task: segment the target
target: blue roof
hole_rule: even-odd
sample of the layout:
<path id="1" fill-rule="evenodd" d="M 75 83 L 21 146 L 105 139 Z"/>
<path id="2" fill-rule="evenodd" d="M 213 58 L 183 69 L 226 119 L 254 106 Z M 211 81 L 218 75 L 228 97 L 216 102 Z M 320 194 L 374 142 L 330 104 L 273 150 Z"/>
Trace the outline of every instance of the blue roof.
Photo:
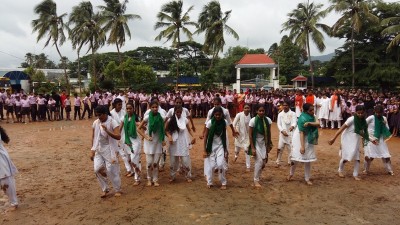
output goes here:
<path id="1" fill-rule="evenodd" d="M 18 80 L 16 81 L 25 80 L 30 80 L 30 76 L 25 73 L 21 71 L 11 71 L 7 73 L 2 77 L 6 77 L 10 79 L 11 80 Z"/>

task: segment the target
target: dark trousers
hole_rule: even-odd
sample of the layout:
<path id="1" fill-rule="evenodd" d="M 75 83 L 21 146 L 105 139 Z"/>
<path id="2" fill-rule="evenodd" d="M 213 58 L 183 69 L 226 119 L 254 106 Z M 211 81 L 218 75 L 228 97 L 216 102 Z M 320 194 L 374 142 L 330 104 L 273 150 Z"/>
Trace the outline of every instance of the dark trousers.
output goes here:
<path id="1" fill-rule="evenodd" d="M 91 111 L 89 105 L 90 104 L 84 104 L 84 110 L 81 118 L 83 119 L 85 117 L 86 111 L 88 115 L 88 118 L 91 118 Z"/>
<path id="2" fill-rule="evenodd" d="M 4 112 L 3 111 L 4 107 L 3 103 L 0 103 L 0 116 L 2 121 L 4 118 Z"/>
<path id="3" fill-rule="evenodd" d="M 64 108 L 66 107 L 60 106 L 60 110 L 59 113 L 60 111 L 59 117 L 62 121 L 64 119 L 63 114 L 64 116 Z"/>
<path id="4" fill-rule="evenodd" d="M 90 117 L 94 115 L 93 114 L 95 113 L 95 108 L 97 107 L 98 103 L 96 102 L 91 102 Z"/>
<path id="5" fill-rule="evenodd" d="M 80 106 L 74 106 L 74 120 L 76 120 L 76 116 L 78 115 L 78 119 L 82 119 L 81 118 Z"/>
<path id="6" fill-rule="evenodd" d="M 37 104 L 31 104 L 30 107 L 30 112 L 32 120 L 32 121 L 36 121 L 38 116 L 38 111 Z"/>
<path id="7" fill-rule="evenodd" d="M 42 121 L 46 119 L 46 105 L 42 104 L 44 105 L 40 105 L 38 106 L 39 114 L 39 120 L 43 120 Z"/>

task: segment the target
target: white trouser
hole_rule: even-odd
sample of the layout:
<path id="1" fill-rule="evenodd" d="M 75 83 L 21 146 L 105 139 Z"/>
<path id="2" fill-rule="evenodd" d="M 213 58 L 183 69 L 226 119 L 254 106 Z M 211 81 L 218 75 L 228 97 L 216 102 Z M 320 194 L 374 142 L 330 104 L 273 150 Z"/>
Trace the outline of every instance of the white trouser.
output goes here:
<path id="1" fill-rule="evenodd" d="M 310 180 L 311 172 L 311 163 L 309 162 L 304 162 L 305 181 L 309 181 Z M 295 172 L 296 167 L 298 162 L 296 161 L 292 161 L 291 164 L 292 162 L 290 169 L 290 175 L 293 176 Z"/>
<path id="2" fill-rule="evenodd" d="M 166 156 L 167 148 L 168 150 L 169 146 L 167 147 L 168 146 L 163 146 L 162 149 L 162 153 L 159 159 L 159 166 L 162 168 L 164 168 L 165 164 L 165 160 L 164 155 Z"/>
<path id="3" fill-rule="evenodd" d="M 265 168 L 265 165 L 268 158 L 266 158 L 264 159 L 257 155 L 256 155 L 255 159 L 254 172 L 254 181 L 257 182 L 260 180 L 261 171 Z M 268 155 L 265 156 L 268 157 Z"/>
<path id="4" fill-rule="evenodd" d="M 320 119 L 320 126 L 323 128 L 328 127 L 328 124 L 329 120 L 325 119 Z"/>
<path id="5" fill-rule="evenodd" d="M 109 189 L 107 181 L 107 177 L 109 178 L 116 192 L 119 192 L 121 189 L 120 168 L 118 162 L 112 163 L 108 161 L 100 154 L 96 153 L 94 159 L 94 171 L 99 182 L 102 190 L 104 192 L 108 191 Z M 103 176 L 104 172 L 106 172 L 106 176 Z"/>
<path id="6" fill-rule="evenodd" d="M 355 160 L 354 165 L 353 176 L 356 177 L 358 176 L 358 173 L 360 164 L 360 160 Z M 339 167 L 338 172 L 343 172 L 344 170 L 344 166 L 347 161 L 346 161 L 343 159 L 341 159 L 339 163 Z"/>
<path id="7" fill-rule="evenodd" d="M 382 161 L 384 165 L 385 170 L 388 172 L 393 172 L 391 164 L 391 162 L 390 158 L 382 158 Z M 371 158 L 372 159 L 365 160 L 364 164 L 364 168 L 366 172 L 369 172 L 370 166 L 372 162 L 373 159 Z"/>
<path id="8" fill-rule="evenodd" d="M 134 152 L 130 154 L 131 164 L 132 167 L 135 174 L 134 177 L 135 181 L 140 181 L 141 177 L 141 167 L 142 169 L 140 158 L 140 151 L 134 151 Z"/>
<path id="9" fill-rule="evenodd" d="M 331 120 L 331 128 L 333 129 L 334 128 L 334 124 L 335 120 Z M 338 123 L 338 128 L 342 127 L 341 126 L 341 120 L 337 120 L 336 122 Z"/>
<path id="10" fill-rule="evenodd" d="M 288 152 L 288 164 L 290 164 L 291 150 L 291 145 L 289 144 L 280 144 L 282 145 L 278 146 L 278 150 L 279 150 L 276 162 L 276 164 L 280 164 L 282 158 L 283 152 L 285 148 L 285 146 Z"/>
<path id="11" fill-rule="evenodd" d="M 0 179 L 0 189 L 4 190 L 4 192 L 8 197 L 11 206 L 17 206 L 18 204 L 18 200 L 16 190 L 15 180 L 13 176 L 9 176 L 11 177 L 7 177 Z"/>
<path id="12" fill-rule="evenodd" d="M 214 169 L 218 169 L 219 177 L 219 179 L 222 185 L 226 185 L 227 181 L 225 176 L 227 167 L 223 152 L 219 154 L 216 153 L 211 155 L 204 159 L 205 174 L 207 179 L 207 185 L 212 185 L 213 183 L 213 179 Z"/>
<path id="13" fill-rule="evenodd" d="M 177 171 L 178 171 L 179 167 L 180 165 L 181 167 L 180 169 L 182 173 L 184 173 L 186 178 L 189 179 L 191 178 L 191 163 L 190 156 L 171 156 L 170 154 L 170 174 L 172 179 L 175 179 Z M 181 162 L 178 160 L 181 159 Z"/>
<path id="14" fill-rule="evenodd" d="M 158 164 L 161 154 L 162 153 L 157 153 L 153 154 L 146 154 L 146 160 L 147 176 L 147 180 L 151 182 L 158 182 Z"/>
<path id="15" fill-rule="evenodd" d="M 118 152 L 119 150 L 119 155 L 120 155 L 124 163 L 125 167 L 127 171 L 128 172 L 132 172 L 132 168 L 129 162 L 129 154 L 124 150 L 126 149 L 130 148 L 129 147 L 122 143 L 121 142 L 121 147 L 119 147 Z"/>
<path id="16" fill-rule="evenodd" d="M 246 162 L 246 168 L 249 169 L 250 169 L 250 157 L 247 153 L 243 153 L 245 154 Z M 238 156 L 240 151 L 240 147 L 236 146 L 235 147 L 235 156 Z"/>

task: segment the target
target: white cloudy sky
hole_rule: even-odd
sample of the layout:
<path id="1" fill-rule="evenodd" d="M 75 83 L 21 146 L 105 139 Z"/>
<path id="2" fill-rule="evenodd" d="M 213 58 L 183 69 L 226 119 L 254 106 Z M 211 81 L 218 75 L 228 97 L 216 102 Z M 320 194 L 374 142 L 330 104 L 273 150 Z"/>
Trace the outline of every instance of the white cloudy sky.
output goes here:
<path id="1" fill-rule="evenodd" d="M 230 46 L 235 46 L 239 45 L 251 48 L 263 48 L 267 50 L 273 42 L 279 42 L 283 34 L 280 33 L 281 28 L 281 24 L 287 20 L 287 13 L 294 9 L 301 0 L 249 0 L 245 1 L 241 0 L 219 0 L 223 11 L 232 10 L 232 15 L 227 24 L 237 31 L 240 37 L 239 42 L 231 37 L 227 37 L 225 51 Z M 32 32 L 31 21 L 37 17 L 33 12 L 34 7 L 42 1 L 39 0 L 2 0 L 0 10 L 0 67 L 18 67 L 23 60 L 26 53 L 30 52 L 35 54 L 44 53 L 52 60 L 58 63 L 59 59 L 55 48 L 51 46 L 44 48 L 44 41 L 36 42 L 36 34 Z M 162 5 L 170 0 L 130 0 L 127 10 L 127 13 L 139 14 L 143 20 L 132 21 L 129 23 L 132 34 L 132 39 L 127 41 L 122 51 L 135 49 L 140 46 L 163 46 L 163 42 L 155 42 L 154 38 L 159 32 L 152 29 L 156 21 L 156 15 Z M 184 10 L 186 11 L 190 5 L 194 5 L 194 9 L 190 15 L 192 20 L 197 20 L 198 15 L 202 8 L 210 0 L 184 0 Z M 58 14 L 65 13 L 70 13 L 72 7 L 80 3 L 80 0 L 55 0 L 58 8 Z M 311 55 L 318 55 L 331 53 L 336 48 L 342 44 L 342 40 L 326 38 L 326 50 L 322 53 L 318 53 L 313 47 Z M 60 48 L 62 54 L 66 56 L 71 60 L 76 60 L 76 55 L 68 42 Z M 331 25 L 337 20 L 338 15 L 330 15 L 321 22 Z M 104 46 L 99 52 L 117 51 L 115 46 Z M 95 6 L 103 4 L 103 0 L 92 0 L 91 3 Z M 316 0 L 315 3 L 321 3 L 327 6 L 329 0 Z M 202 36 L 195 36 L 195 41 L 202 42 Z M 393 2 L 397 0 L 390 0 L 387 2 Z M 168 47 L 169 43 L 164 45 Z"/>

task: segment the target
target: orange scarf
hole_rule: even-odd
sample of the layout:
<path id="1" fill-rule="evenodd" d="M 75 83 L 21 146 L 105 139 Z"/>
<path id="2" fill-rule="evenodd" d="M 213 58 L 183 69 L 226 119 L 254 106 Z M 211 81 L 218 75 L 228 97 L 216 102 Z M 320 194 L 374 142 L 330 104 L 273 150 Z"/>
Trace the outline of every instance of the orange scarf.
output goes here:
<path id="1" fill-rule="evenodd" d="M 306 103 L 308 103 L 314 105 L 314 95 L 310 95 L 312 96 L 308 95 L 306 98 Z"/>
<path id="2" fill-rule="evenodd" d="M 302 110 L 303 104 L 303 96 L 301 95 L 296 95 L 295 100 L 295 105 L 300 107 L 300 110 Z"/>
<path id="3" fill-rule="evenodd" d="M 333 111 L 335 102 L 336 101 L 338 100 L 338 96 L 337 95 L 333 95 L 331 98 L 331 108 Z"/>

